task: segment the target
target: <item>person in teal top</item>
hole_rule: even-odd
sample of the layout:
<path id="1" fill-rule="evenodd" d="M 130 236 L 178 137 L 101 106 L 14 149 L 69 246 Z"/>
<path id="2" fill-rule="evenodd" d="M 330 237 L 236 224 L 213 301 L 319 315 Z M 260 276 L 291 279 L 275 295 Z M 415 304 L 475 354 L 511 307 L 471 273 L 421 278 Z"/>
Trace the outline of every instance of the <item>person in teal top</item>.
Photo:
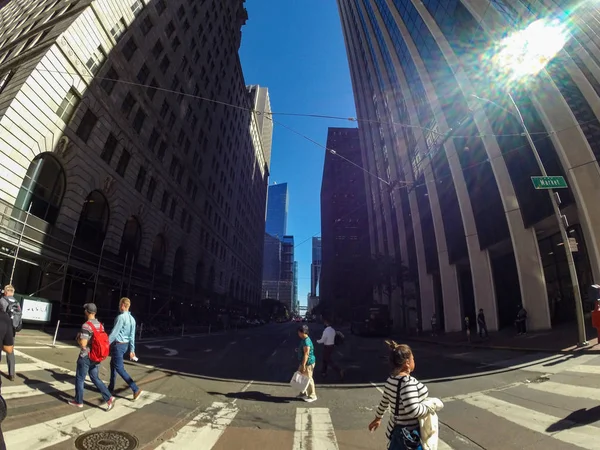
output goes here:
<path id="1" fill-rule="evenodd" d="M 298 396 L 307 402 L 313 402 L 317 400 L 316 391 L 313 376 L 316 361 L 314 353 L 314 346 L 309 336 L 309 329 L 307 325 L 303 325 L 298 328 L 298 335 L 300 340 L 297 353 L 300 364 L 298 371 L 309 378 L 309 383 L 305 391 Z"/>

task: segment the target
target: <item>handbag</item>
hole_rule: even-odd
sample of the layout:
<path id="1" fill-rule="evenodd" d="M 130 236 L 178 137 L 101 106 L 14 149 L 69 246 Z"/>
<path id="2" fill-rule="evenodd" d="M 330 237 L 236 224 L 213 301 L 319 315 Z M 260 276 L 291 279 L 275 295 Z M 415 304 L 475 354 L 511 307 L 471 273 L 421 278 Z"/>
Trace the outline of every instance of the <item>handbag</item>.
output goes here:
<path id="1" fill-rule="evenodd" d="M 400 425 L 395 425 L 391 434 L 388 450 L 423 450 L 421 443 L 420 434 L 418 429 L 412 430 L 412 431 L 405 427 Z M 399 411 L 400 393 L 402 382 L 399 382 L 396 397 L 394 412 L 394 417 L 399 416 Z"/>
<path id="2" fill-rule="evenodd" d="M 310 382 L 309 377 L 297 371 L 296 371 L 293 376 L 290 382 L 291 388 L 300 393 L 305 392 Z"/>

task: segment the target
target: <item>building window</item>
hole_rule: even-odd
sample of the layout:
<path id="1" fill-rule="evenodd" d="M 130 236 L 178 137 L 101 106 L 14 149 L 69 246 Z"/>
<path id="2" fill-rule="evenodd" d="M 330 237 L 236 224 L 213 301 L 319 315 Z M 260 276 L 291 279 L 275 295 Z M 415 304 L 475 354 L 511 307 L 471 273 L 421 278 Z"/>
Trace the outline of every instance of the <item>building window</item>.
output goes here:
<path id="1" fill-rule="evenodd" d="M 124 33 L 127 27 L 127 26 L 123 18 L 120 18 L 120 19 L 110 31 L 111 34 L 114 39 L 117 43 Z"/>
<path id="2" fill-rule="evenodd" d="M 104 77 L 100 83 L 100 85 L 105 92 L 109 95 L 111 94 L 119 78 L 118 74 L 114 68 L 115 67 L 111 67 L 106 73 Z"/>
<path id="3" fill-rule="evenodd" d="M 98 47 L 88 60 L 86 66 L 90 72 L 94 75 L 96 74 L 104 61 L 105 55 L 101 47 Z"/>
<path id="4" fill-rule="evenodd" d="M 177 207 L 177 203 L 176 200 L 172 200 L 170 208 L 169 216 L 172 220 L 174 219 Z"/>
<path id="5" fill-rule="evenodd" d="M 124 149 L 119 159 L 117 166 L 116 171 L 120 176 L 124 177 L 125 174 L 131 157 L 130 153 L 126 150 Z"/>
<path id="6" fill-rule="evenodd" d="M 61 103 L 56 112 L 63 122 L 69 123 L 72 117 L 76 107 L 79 101 L 79 96 L 77 92 L 72 88 L 71 88 Z"/>
<path id="7" fill-rule="evenodd" d="M 134 98 L 130 92 L 128 92 L 122 104 L 121 108 L 121 112 L 128 118 L 136 102 L 135 98 Z"/>
<path id="8" fill-rule="evenodd" d="M 28 169 L 16 200 L 15 206 L 24 211 L 30 210 L 31 214 L 53 225 L 58 217 L 65 190 L 66 182 L 64 171 L 58 160 L 49 153 L 43 153 L 34 158 Z"/>
<path id="9" fill-rule="evenodd" d="M 146 169 L 142 166 L 141 166 L 138 173 L 135 185 L 135 188 L 138 192 L 142 193 L 141 192 L 145 183 L 146 173 Z"/>
<path id="10" fill-rule="evenodd" d="M 168 69 L 170 62 L 169 58 L 165 55 L 161 61 L 159 68 L 164 75 Z"/>
<path id="11" fill-rule="evenodd" d="M 165 32 L 166 36 L 170 38 L 175 31 L 175 27 L 172 21 L 170 21 L 165 28 Z"/>
<path id="12" fill-rule="evenodd" d="M 161 211 L 161 212 L 165 213 L 166 211 L 169 200 L 169 193 L 166 191 L 164 191 L 162 196 L 160 209 Z"/>
<path id="13" fill-rule="evenodd" d="M 134 130 L 139 134 L 140 133 L 147 116 L 144 111 L 140 108 L 139 107 L 138 110 L 134 119 L 133 126 Z"/>
<path id="14" fill-rule="evenodd" d="M 117 146 L 118 142 L 114 135 L 110 133 L 106 141 L 100 156 L 103 161 L 110 165 L 113 156 Z"/>
<path id="15" fill-rule="evenodd" d="M 187 219 L 187 211 L 184 209 L 183 208 L 181 212 L 180 225 L 183 230 L 184 230 Z"/>
<path id="16" fill-rule="evenodd" d="M 182 20 L 185 15 L 185 10 L 182 4 L 178 9 L 177 12 L 177 18 L 180 20 Z"/>
<path id="17" fill-rule="evenodd" d="M 157 155 L 158 160 L 162 162 L 164 159 L 166 153 L 167 145 L 164 141 L 161 140 L 161 142 Z"/>
<path id="18" fill-rule="evenodd" d="M 157 91 L 158 86 L 157 82 L 155 78 L 153 78 L 150 83 L 146 90 L 146 92 L 148 96 L 152 101 L 155 96 Z"/>
<path id="19" fill-rule="evenodd" d="M 170 176 L 175 176 L 177 169 L 179 165 L 179 160 L 174 156 L 173 155 L 170 165 L 169 172 Z"/>
<path id="20" fill-rule="evenodd" d="M 133 37 L 132 37 L 124 44 L 122 52 L 127 61 L 131 60 L 138 47 Z"/>
<path id="21" fill-rule="evenodd" d="M 83 245 L 87 249 L 100 250 L 105 237 L 109 222 L 110 211 L 108 206 L 108 202 L 103 194 L 99 191 L 95 190 L 90 193 L 85 201 L 77 227 L 76 236 L 79 241 L 79 246 Z"/>
<path id="22" fill-rule="evenodd" d="M 181 42 L 178 37 L 179 36 L 175 36 L 175 37 L 172 41 L 171 45 L 174 52 L 180 47 L 181 43 Z"/>
<path id="23" fill-rule="evenodd" d="M 169 110 L 169 105 L 166 99 L 164 99 L 162 104 L 160 112 L 160 117 L 164 119 L 165 119 L 166 116 Z"/>
<path id="24" fill-rule="evenodd" d="M 15 71 L 12 70 L 0 75 L 0 94 L 4 91 L 7 86 L 14 75 Z"/>
<path id="25" fill-rule="evenodd" d="M 156 185 L 157 185 L 156 181 L 153 177 L 151 178 L 150 178 L 146 195 L 147 200 L 152 203 L 156 189 Z"/>
<path id="26" fill-rule="evenodd" d="M 168 123 L 168 128 L 171 129 L 174 125 L 176 118 L 173 112 L 171 112 Z"/>
<path id="27" fill-rule="evenodd" d="M 76 131 L 76 135 L 85 142 L 87 142 L 93 130 L 93 129 L 97 122 L 97 117 L 89 108 L 85 113 Z"/>
<path id="28" fill-rule="evenodd" d="M 141 1 L 142 0 L 136 0 L 134 4 L 130 6 L 132 7 L 131 8 L 133 15 L 137 17 L 142 10 L 143 9 L 143 5 Z"/>
<path id="29" fill-rule="evenodd" d="M 158 0 L 155 5 L 158 15 L 161 16 L 162 14 L 166 9 L 166 4 L 164 0 Z"/>
<path id="30" fill-rule="evenodd" d="M 152 151 L 153 151 L 157 144 L 159 139 L 159 133 L 156 127 L 152 129 L 152 132 L 148 142 L 148 146 L 151 152 Z"/>
<path id="31" fill-rule="evenodd" d="M 151 30 L 153 26 L 152 20 L 151 19 L 149 15 L 146 15 L 144 19 L 142 21 L 140 25 L 140 28 L 144 36 L 148 35 Z"/>
<path id="32" fill-rule="evenodd" d="M 157 59 L 158 59 L 162 53 L 164 49 L 164 47 L 160 39 L 158 39 L 152 49 L 152 54 L 156 60 Z"/>
<path id="33" fill-rule="evenodd" d="M 140 83 L 143 84 L 146 82 L 150 74 L 150 70 L 146 64 L 144 63 L 140 69 L 137 75 L 137 78 Z"/>

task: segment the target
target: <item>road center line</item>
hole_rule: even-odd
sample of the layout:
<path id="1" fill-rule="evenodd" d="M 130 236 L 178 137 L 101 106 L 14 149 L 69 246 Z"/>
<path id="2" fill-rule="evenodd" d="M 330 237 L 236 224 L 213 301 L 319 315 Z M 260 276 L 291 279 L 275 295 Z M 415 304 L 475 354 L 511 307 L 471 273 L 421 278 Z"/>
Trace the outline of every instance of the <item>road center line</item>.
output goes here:
<path id="1" fill-rule="evenodd" d="M 253 383 L 253 380 L 250 380 L 240 391 L 240 393 L 243 393 L 247 391 Z M 232 401 L 232 405 L 235 405 L 238 399 L 237 398 Z"/>

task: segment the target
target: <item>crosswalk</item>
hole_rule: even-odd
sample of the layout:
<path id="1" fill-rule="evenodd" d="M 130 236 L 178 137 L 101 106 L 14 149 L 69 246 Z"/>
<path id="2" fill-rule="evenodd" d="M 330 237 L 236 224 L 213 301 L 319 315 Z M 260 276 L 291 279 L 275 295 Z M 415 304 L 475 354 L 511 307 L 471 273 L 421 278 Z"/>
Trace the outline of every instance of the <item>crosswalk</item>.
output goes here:
<path id="1" fill-rule="evenodd" d="M 88 393 L 86 398 L 91 404 L 78 411 L 65 404 L 74 394 L 73 372 L 18 352 L 17 371 L 26 381 L 22 384 L 3 383 L 2 394 L 9 406 L 9 416 L 2 425 L 8 450 L 26 450 L 74 448 L 75 439 L 86 433 L 99 430 L 121 430 L 136 435 L 141 448 L 165 450 L 275 450 L 351 450 L 385 448 L 384 427 L 372 435 L 365 429 L 373 413 L 356 414 L 349 420 L 347 408 L 328 404 L 326 392 L 316 404 L 288 403 L 271 414 L 289 415 L 289 426 L 255 427 L 249 425 L 259 420 L 257 414 L 248 412 L 248 403 L 214 398 L 205 405 L 179 417 L 166 394 L 148 391 L 135 402 L 120 398 L 111 412 L 98 408 L 100 401 L 98 394 Z M 597 412 L 600 399 L 600 382 L 596 382 L 600 367 L 593 364 L 594 357 L 573 359 L 559 371 L 554 369 L 538 379 L 443 399 L 445 406 L 439 416 L 441 422 L 439 450 L 501 449 L 506 450 L 526 448 L 527 442 L 540 442 L 548 449 L 598 449 L 600 423 Z M 519 436 L 518 440 L 502 440 L 505 433 L 508 437 Z M 377 403 L 379 394 L 373 389 L 373 403 Z M 431 384 L 430 391 L 435 396 L 435 384 Z M 269 407 L 262 414 L 269 415 Z"/>

